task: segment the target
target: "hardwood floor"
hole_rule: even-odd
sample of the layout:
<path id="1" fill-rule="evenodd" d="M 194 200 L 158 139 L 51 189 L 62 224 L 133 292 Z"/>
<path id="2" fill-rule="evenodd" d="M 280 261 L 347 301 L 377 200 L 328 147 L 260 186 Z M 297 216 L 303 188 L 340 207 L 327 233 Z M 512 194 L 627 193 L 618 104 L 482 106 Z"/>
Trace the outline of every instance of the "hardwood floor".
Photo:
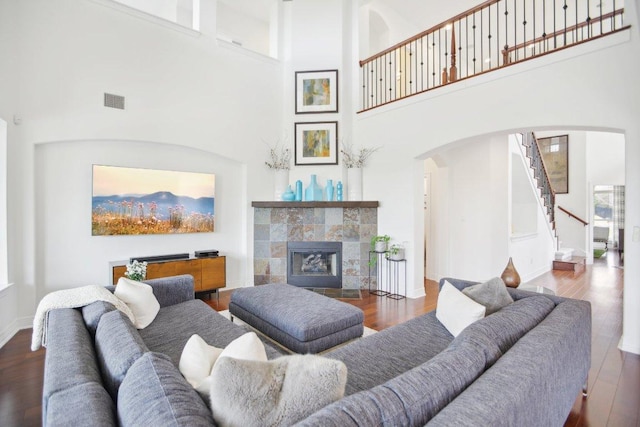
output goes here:
<path id="1" fill-rule="evenodd" d="M 570 427 L 603 426 L 627 426 L 640 427 L 640 356 L 619 351 L 617 347 L 621 335 L 622 309 L 623 270 L 618 267 L 619 260 L 615 251 L 609 251 L 606 257 L 598 260 L 583 273 L 574 273 L 570 271 L 551 271 L 528 283 L 552 289 L 558 295 L 591 301 L 593 315 L 592 360 L 588 388 L 589 396 L 585 400 L 579 395 L 564 426 Z M 0 350 L 0 426 L 38 426 L 41 422 L 41 398 L 45 349 L 34 352 L 29 351 L 31 329 L 20 331 Z M 435 309 L 437 297 L 437 283 L 425 281 L 426 297 L 396 301 L 388 298 L 373 296 L 364 291 L 362 300 L 344 300 L 361 308 L 365 314 L 365 325 L 376 330 L 380 330 Z M 217 310 L 227 310 L 231 292 L 221 292 L 219 303 L 215 297 L 204 301 Z"/>

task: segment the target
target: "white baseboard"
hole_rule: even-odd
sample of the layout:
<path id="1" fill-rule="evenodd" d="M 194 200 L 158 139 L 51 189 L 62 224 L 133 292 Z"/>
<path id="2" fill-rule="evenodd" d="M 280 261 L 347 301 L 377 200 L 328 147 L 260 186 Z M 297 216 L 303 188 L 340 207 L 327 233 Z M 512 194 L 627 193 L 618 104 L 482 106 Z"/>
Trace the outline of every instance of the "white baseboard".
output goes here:
<path id="1" fill-rule="evenodd" d="M 0 332 L 0 349 L 19 331 L 25 329 L 29 329 L 33 327 L 33 316 L 27 316 L 15 319 Z"/>
<path id="2" fill-rule="evenodd" d="M 424 286 L 422 286 L 418 288 L 409 289 L 408 288 L 406 297 L 412 299 L 416 298 L 423 297 L 427 294 L 425 294 Z"/>
<path id="3" fill-rule="evenodd" d="M 640 346 L 634 347 L 628 346 L 630 347 L 625 347 L 624 342 L 624 336 L 622 336 L 619 341 L 618 348 L 619 350 L 635 354 L 640 355 Z"/>
<path id="4" fill-rule="evenodd" d="M 18 320 L 16 319 L 6 326 L 0 333 L 0 349 L 21 329 L 18 327 Z"/>
<path id="5" fill-rule="evenodd" d="M 19 330 L 32 328 L 33 324 L 34 316 L 25 316 L 17 319 L 18 328 Z"/>
<path id="6" fill-rule="evenodd" d="M 521 277 L 521 281 L 524 283 L 532 280 L 539 276 L 540 276 L 548 272 L 552 269 L 550 265 L 548 266 L 544 266 L 534 271 L 529 273 L 525 276 Z"/>

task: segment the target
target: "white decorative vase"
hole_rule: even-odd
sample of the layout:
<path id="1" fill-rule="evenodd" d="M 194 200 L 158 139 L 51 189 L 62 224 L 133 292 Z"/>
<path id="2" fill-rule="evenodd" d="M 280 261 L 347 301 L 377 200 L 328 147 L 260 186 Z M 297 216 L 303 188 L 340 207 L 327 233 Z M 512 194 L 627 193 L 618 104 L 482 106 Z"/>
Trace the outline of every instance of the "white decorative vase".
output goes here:
<path id="1" fill-rule="evenodd" d="M 348 201 L 362 201 L 362 168 L 347 168 L 347 173 Z"/>
<path id="2" fill-rule="evenodd" d="M 405 249 L 403 248 L 396 248 L 394 252 L 389 254 L 389 259 L 396 261 L 401 261 L 405 259 Z"/>
<path id="3" fill-rule="evenodd" d="M 289 184 L 289 170 L 285 169 L 279 169 L 275 170 L 274 193 L 274 201 L 282 201 L 282 195 L 286 190 Z"/>
<path id="4" fill-rule="evenodd" d="M 385 253 L 387 250 L 387 242 L 385 241 L 376 241 L 374 247 L 374 251 L 378 253 Z"/>

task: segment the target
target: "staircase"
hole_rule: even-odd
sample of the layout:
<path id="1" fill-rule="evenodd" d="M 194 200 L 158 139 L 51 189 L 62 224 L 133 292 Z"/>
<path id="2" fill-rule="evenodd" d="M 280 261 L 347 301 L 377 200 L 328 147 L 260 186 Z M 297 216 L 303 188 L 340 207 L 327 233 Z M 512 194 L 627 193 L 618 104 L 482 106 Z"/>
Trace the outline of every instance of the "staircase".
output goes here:
<path id="1" fill-rule="evenodd" d="M 585 271 L 585 258 L 583 257 L 573 256 L 573 249 L 569 248 L 559 248 L 555 255 L 555 258 L 553 262 L 553 270 L 568 271 L 572 271 L 578 273 Z"/>
<path id="2" fill-rule="evenodd" d="M 533 132 L 530 132 L 522 135 L 522 144 L 525 150 L 525 154 L 534 173 L 534 178 L 546 211 L 548 220 L 552 229 L 557 246 L 558 240 L 557 231 L 555 225 L 555 193 L 552 187 L 540 150 L 539 145 Z M 557 247 L 553 264 L 553 270 L 572 271 L 578 273 L 584 271 L 586 258 L 573 255 L 573 249 Z M 584 221 L 562 207 L 557 207 L 562 211 L 579 221 L 585 225 L 589 224 Z"/>
<path id="3" fill-rule="evenodd" d="M 554 233 L 554 237 L 557 237 L 555 225 L 555 194 L 552 188 L 536 138 L 533 132 L 522 134 L 522 144 L 525 150 L 525 155 L 529 160 L 530 166 L 534 173 L 534 178 L 545 208 L 548 220 Z"/>

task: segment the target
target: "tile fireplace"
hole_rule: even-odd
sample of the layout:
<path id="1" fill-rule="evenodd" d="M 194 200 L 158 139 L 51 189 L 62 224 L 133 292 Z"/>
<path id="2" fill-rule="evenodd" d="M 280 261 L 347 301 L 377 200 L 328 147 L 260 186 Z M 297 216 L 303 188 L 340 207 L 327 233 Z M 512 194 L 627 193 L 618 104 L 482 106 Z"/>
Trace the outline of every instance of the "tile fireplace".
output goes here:
<path id="1" fill-rule="evenodd" d="M 329 287 L 351 289 L 363 289 L 368 287 L 368 265 L 369 249 L 371 237 L 377 235 L 377 212 L 378 202 L 251 202 L 254 209 L 254 285 L 272 283 L 290 283 L 288 245 L 300 243 L 319 242 L 339 243 L 341 247 L 341 260 L 335 255 L 321 255 L 317 260 L 313 251 L 300 251 L 307 255 L 292 259 L 297 269 L 296 262 L 300 263 L 300 270 L 305 259 L 308 265 L 305 269 L 313 269 L 312 265 L 317 265 L 320 269 L 330 265 L 331 273 L 341 271 L 341 279 L 335 279 L 332 285 L 298 285 L 313 287 Z"/>

